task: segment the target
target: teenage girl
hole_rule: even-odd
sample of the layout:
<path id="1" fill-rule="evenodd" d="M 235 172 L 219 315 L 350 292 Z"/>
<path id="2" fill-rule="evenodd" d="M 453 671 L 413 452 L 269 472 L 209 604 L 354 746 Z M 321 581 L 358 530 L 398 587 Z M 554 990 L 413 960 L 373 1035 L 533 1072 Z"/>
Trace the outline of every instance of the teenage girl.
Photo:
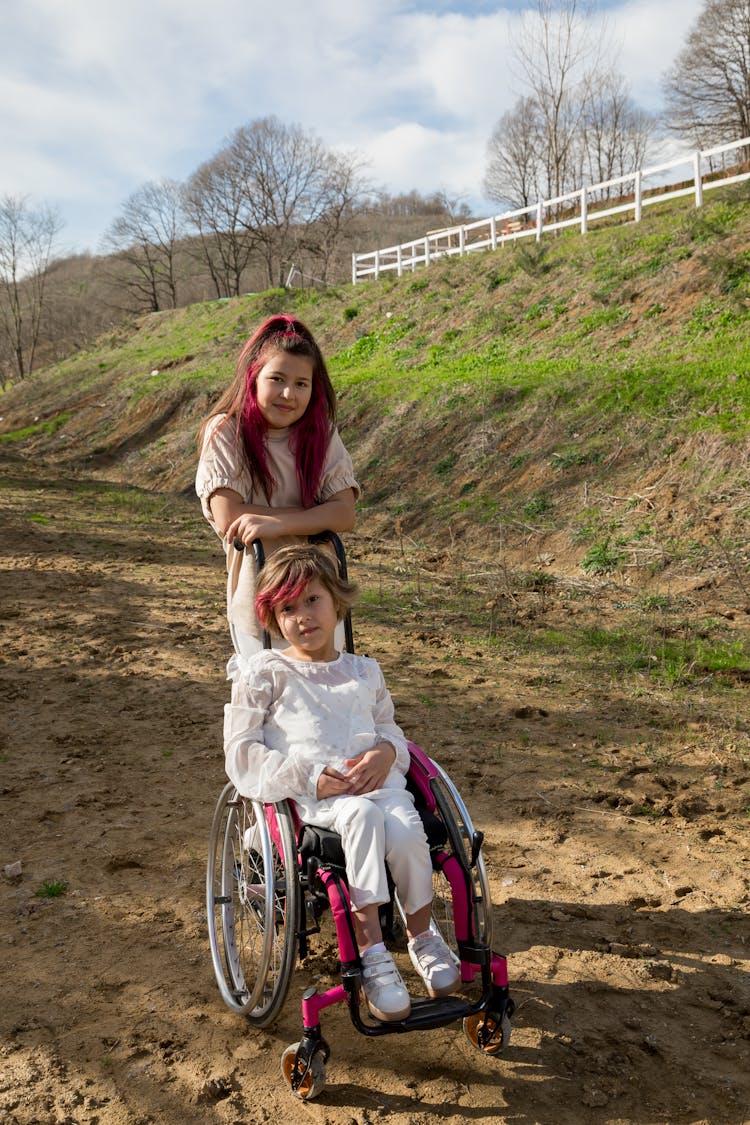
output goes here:
<path id="1" fill-rule="evenodd" d="M 249 339 L 237 361 L 235 379 L 217 403 L 199 432 L 200 457 L 195 485 L 205 517 L 223 541 L 227 566 L 227 615 L 236 651 L 249 655 L 260 647 L 258 624 L 254 613 L 255 561 L 252 551 L 237 551 L 235 539 L 248 546 L 256 537 L 262 540 L 267 553 L 285 543 L 325 530 L 344 532 L 353 528 L 358 487 L 350 458 L 336 430 L 336 398 L 321 351 L 309 330 L 295 317 L 280 315 L 267 319 Z"/>
<path id="2" fill-rule="evenodd" d="M 339 832 L 342 839 L 355 933 L 361 959 L 363 989 L 372 1013 L 381 1020 L 403 1020 L 412 1008 L 408 991 L 382 939 L 378 907 L 389 900 L 386 861 L 406 915 L 410 958 L 432 997 L 453 993 L 460 981 L 459 969 L 443 939 L 431 929 L 432 867 L 425 831 L 404 778 L 410 764 L 407 743 L 394 718 L 393 704 L 376 660 L 336 650 L 334 631 L 354 599 L 355 587 L 339 578 L 334 562 L 316 546 L 283 547 L 267 561 L 258 579 L 255 607 L 260 623 L 288 643 L 283 651 L 263 650 L 248 659 L 240 658 L 231 703 L 225 706 L 224 740 L 227 774 L 242 796 L 267 802 L 293 798 L 303 821 Z"/>

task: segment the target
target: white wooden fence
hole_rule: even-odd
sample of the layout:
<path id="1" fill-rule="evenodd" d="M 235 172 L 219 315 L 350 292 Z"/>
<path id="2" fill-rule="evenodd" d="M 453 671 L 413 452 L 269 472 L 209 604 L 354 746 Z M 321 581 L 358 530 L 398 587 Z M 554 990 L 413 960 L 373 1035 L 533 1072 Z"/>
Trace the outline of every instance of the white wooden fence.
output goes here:
<path id="1" fill-rule="evenodd" d="M 427 233 L 424 237 L 395 246 L 352 255 L 352 283 L 394 272 L 399 276 L 447 256 L 497 249 L 506 243 L 526 238 L 540 242 L 543 233 L 575 226 L 585 235 L 590 222 L 632 212 L 634 221 L 641 221 L 643 207 L 683 196 L 694 195 L 696 208 L 702 206 L 704 191 L 750 179 L 745 149 L 750 151 L 750 136 L 741 140 L 700 151 L 678 159 L 643 169 L 554 198 L 487 218 Z M 680 167 L 687 167 L 688 173 L 679 183 L 664 186 L 664 175 Z"/>

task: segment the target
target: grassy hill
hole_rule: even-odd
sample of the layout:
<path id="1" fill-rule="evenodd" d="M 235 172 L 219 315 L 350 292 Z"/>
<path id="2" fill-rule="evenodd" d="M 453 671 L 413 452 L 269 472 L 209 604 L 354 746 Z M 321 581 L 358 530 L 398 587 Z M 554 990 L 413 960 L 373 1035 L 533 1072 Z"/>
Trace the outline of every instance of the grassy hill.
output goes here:
<path id="1" fill-rule="evenodd" d="M 270 292 L 144 318 L 0 396 L 0 569 L 4 627 L 0 669 L 6 911 L 0 916 L 8 1029 L 0 1103 L 12 1121 L 96 1120 L 122 1123 L 297 1119 L 278 1078 L 279 1048 L 296 1034 L 302 990 L 334 983 L 336 960 L 326 928 L 299 965 L 278 1027 L 252 1035 L 224 1010 L 211 980 L 203 889 L 210 814 L 224 777 L 221 732 L 228 651 L 222 548 L 201 518 L 194 495 L 195 433 L 250 330 L 272 309 L 297 310 L 321 338 L 341 397 L 341 427 L 365 491 L 347 551 L 361 594 L 354 617 L 356 647 L 381 661 L 402 728 L 448 770 L 483 835 L 498 949 L 507 952 L 516 1011 L 511 1046 L 499 1059 L 481 1058 L 448 1029 L 421 1038 L 409 1066 L 399 1042 L 352 1046 L 347 1011 L 330 1008 L 331 1095 L 305 1117 L 312 1121 L 545 1121 L 563 1125 L 747 1121 L 750 1081 L 746 1061 L 750 1032 L 748 827 L 750 820 L 748 337 L 750 195 L 710 194 L 707 208 L 650 209 L 644 222 L 448 262 L 400 279 L 322 293 Z"/>
<path id="2" fill-rule="evenodd" d="M 323 291 L 273 291 L 146 316 L 0 396 L 0 455 L 160 492 L 189 494 L 193 484 L 196 429 L 230 375 L 240 346 L 261 319 L 274 311 L 293 311 L 308 323 L 323 345 L 340 398 L 340 426 L 364 488 L 358 527 L 367 535 L 408 540 L 431 552 L 459 549 L 537 574 L 617 575 L 640 584 L 689 581 L 710 569 L 733 575 L 750 603 L 746 526 L 750 510 L 748 421 L 750 417 L 750 192 L 744 185 L 714 192 L 701 211 L 684 202 L 652 208 L 643 222 L 594 230 L 439 263 L 405 277 Z"/>

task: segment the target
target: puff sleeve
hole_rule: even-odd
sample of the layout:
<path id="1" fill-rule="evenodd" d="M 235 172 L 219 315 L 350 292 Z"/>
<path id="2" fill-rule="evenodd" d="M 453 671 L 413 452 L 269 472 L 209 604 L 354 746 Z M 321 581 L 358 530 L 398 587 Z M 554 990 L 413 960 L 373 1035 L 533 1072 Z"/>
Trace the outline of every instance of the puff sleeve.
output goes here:
<path id="1" fill-rule="evenodd" d="M 232 686 L 232 702 L 224 706 L 224 744 L 226 773 L 242 796 L 270 803 L 286 799 L 316 797 L 318 778 L 324 767 L 321 763 L 304 762 L 282 751 L 269 748 L 264 742 L 264 723 L 266 715 L 276 696 L 273 674 L 270 669 L 254 664 L 251 672 L 237 677 Z"/>
<path id="2" fill-rule="evenodd" d="M 206 430 L 196 475 L 195 488 L 200 501 L 205 518 L 214 526 L 209 503 L 212 494 L 219 489 L 226 488 L 237 492 L 244 498 L 247 492 L 248 476 L 244 460 L 238 453 L 237 439 L 231 422 L 226 415 L 220 414 L 211 419 Z"/>
<path id="3" fill-rule="evenodd" d="M 360 495 L 361 490 L 355 476 L 351 457 L 344 445 L 338 432 L 335 428 L 332 432 L 323 473 L 320 492 L 320 501 L 324 502 L 337 493 L 347 488 L 353 488 L 356 500 Z"/>

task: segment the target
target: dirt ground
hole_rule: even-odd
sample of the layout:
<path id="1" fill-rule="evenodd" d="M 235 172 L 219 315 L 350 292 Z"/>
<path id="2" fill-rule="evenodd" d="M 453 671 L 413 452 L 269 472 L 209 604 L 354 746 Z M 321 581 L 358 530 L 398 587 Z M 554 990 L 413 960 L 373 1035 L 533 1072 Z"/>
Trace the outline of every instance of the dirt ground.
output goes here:
<path id="1" fill-rule="evenodd" d="M 312 979 L 331 976 L 330 952 L 321 947 L 296 973 L 278 1024 L 259 1033 L 223 1006 L 210 967 L 204 897 L 205 857 L 211 814 L 223 781 L 220 735 L 228 642 L 222 608 L 222 559 L 192 503 L 107 490 L 100 482 L 49 479 L 10 462 L 0 468 L 2 598 L 0 804 L 0 974 L 0 1119 L 7 1125 L 242 1125 L 283 1121 L 349 1125 L 389 1119 L 407 1125 L 447 1121 L 604 1125 L 739 1125 L 750 1120 L 750 870 L 750 705 L 745 682 L 714 676 L 680 691 L 598 670 L 590 659 L 502 641 L 492 646 L 411 613 L 398 625 L 370 605 L 355 620 L 357 647 L 381 659 L 403 728 L 448 768 L 486 839 L 498 949 L 507 954 L 516 1012 L 512 1043 L 497 1061 L 484 1057 L 455 1028 L 370 1041 L 354 1033 L 343 1008 L 323 1013 L 323 1029 L 332 1049 L 325 1092 L 311 1104 L 293 1100 L 279 1075 L 280 1052 L 300 1035 L 300 995 Z M 557 598 L 544 607 L 546 626 L 588 620 L 593 609 L 583 600 Z M 377 587 L 379 564 L 370 545 L 352 536 L 352 576 Z M 595 602 L 599 620 L 620 614 L 616 594 Z M 740 638 L 750 618 L 726 611 Z"/>

